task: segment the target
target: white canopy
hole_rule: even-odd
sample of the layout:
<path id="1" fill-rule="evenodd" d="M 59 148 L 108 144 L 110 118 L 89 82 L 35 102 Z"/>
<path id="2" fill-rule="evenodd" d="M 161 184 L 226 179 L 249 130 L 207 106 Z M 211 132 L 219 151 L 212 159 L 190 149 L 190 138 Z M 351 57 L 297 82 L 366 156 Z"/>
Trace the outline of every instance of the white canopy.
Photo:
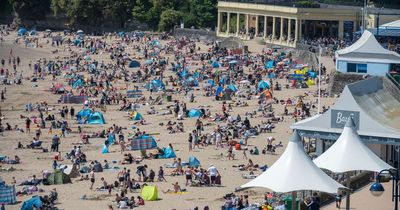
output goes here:
<path id="1" fill-rule="evenodd" d="M 380 28 L 395 29 L 400 29 L 400 20 L 398 20 L 384 24 L 378 27 L 380 27 Z"/>
<path id="2" fill-rule="evenodd" d="M 369 30 L 365 30 L 361 37 L 353 44 L 346 48 L 337 51 L 336 56 L 337 60 L 341 60 L 354 62 L 389 63 L 400 63 L 400 55 L 392 51 L 386 49 L 382 47 L 373 34 Z"/>
<path id="3" fill-rule="evenodd" d="M 313 161 L 318 167 L 326 169 L 336 173 L 341 173 L 349 171 L 357 170 L 361 170 L 379 172 L 384 169 L 391 169 L 392 167 L 386 163 L 374 154 L 366 145 L 362 143 L 360 138 L 356 130 L 356 127 L 352 117 L 350 117 L 345 126 L 342 133 L 338 139 L 330 148 L 317 158 Z"/>
<path id="4" fill-rule="evenodd" d="M 271 189 L 276 192 L 289 192 L 303 190 L 312 190 L 330 193 L 337 193 L 338 188 L 345 188 L 343 186 L 332 179 L 314 164 L 305 152 L 296 129 L 289 140 L 288 146 L 282 155 L 273 165 L 260 175 L 248 183 L 241 186 L 241 188 L 259 187 Z"/>

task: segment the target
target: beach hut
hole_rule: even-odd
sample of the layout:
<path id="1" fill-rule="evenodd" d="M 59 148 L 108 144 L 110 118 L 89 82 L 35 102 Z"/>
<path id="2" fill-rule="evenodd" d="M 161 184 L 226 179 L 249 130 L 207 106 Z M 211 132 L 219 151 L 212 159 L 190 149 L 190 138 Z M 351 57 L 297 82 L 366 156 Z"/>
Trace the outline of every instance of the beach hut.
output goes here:
<path id="1" fill-rule="evenodd" d="M 132 120 L 135 121 L 142 120 L 143 118 L 143 117 L 139 112 L 135 111 L 132 116 Z"/>
<path id="2" fill-rule="evenodd" d="M 34 207 L 37 209 L 41 209 L 43 204 L 42 203 L 42 202 L 39 196 L 31 196 L 33 197 L 29 199 L 24 201 L 22 205 L 21 210 L 34 210 L 33 206 Z"/>
<path id="3" fill-rule="evenodd" d="M 105 124 L 105 120 L 103 114 L 100 112 L 94 112 L 90 114 L 87 119 L 87 123 L 90 124 Z"/>
<path id="4" fill-rule="evenodd" d="M 157 147 L 157 144 L 155 140 L 152 136 L 147 135 L 143 135 L 141 136 L 136 138 L 131 141 L 131 150 L 143 150 L 152 149 Z"/>
<path id="5" fill-rule="evenodd" d="M 200 110 L 196 109 L 191 109 L 188 113 L 188 117 L 193 118 L 200 118 L 202 116 L 202 112 Z"/>
<path id="6" fill-rule="evenodd" d="M 4 184 L 0 183 L 0 203 L 7 204 L 15 204 L 16 202 L 16 193 L 15 186 L 8 186 Z"/>
<path id="7" fill-rule="evenodd" d="M 131 62 L 130 60 L 129 67 L 130 68 L 136 68 L 140 67 L 140 63 L 136 60 L 132 60 Z"/>
<path id="8" fill-rule="evenodd" d="M 52 173 L 50 174 L 45 183 L 49 185 L 55 185 L 71 183 L 71 180 L 69 176 L 61 171 L 62 170 L 57 169 Z"/>
<path id="9" fill-rule="evenodd" d="M 141 197 L 146 201 L 153 201 L 158 200 L 158 190 L 156 186 L 152 186 L 146 185 L 148 186 L 144 186 L 141 191 Z"/>

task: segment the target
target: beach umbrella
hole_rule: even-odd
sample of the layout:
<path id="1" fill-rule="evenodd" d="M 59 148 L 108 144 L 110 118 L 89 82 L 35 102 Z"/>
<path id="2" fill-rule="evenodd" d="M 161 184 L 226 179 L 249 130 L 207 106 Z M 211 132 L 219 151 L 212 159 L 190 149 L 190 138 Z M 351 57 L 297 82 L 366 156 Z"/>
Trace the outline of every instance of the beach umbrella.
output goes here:
<path id="1" fill-rule="evenodd" d="M 88 61 L 89 60 L 91 60 L 91 57 L 86 55 L 85 57 L 84 55 L 84 59 Z"/>
<path id="2" fill-rule="evenodd" d="M 157 144 L 155 140 L 152 136 L 147 135 L 143 135 L 141 136 L 136 138 L 132 140 L 131 146 L 131 150 L 143 150 L 152 149 L 157 147 Z"/>
<path id="3" fill-rule="evenodd" d="M 83 35 L 84 33 L 84 31 L 83 30 L 79 30 L 75 33 L 78 35 Z"/>
<path id="4" fill-rule="evenodd" d="M 234 59 L 235 59 L 235 56 L 226 56 L 225 58 L 229 60 Z"/>
<path id="5" fill-rule="evenodd" d="M 285 193 L 288 192 L 292 192 L 304 190 L 311 190 L 325 192 L 335 194 L 339 188 L 344 188 L 344 186 L 334 180 L 330 177 L 313 163 L 308 155 L 305 153 L 304 148 L 296 129 L 289 139 L 289 142 L 284 152 L 276 162 L 264 172 L 249 182 L 241 186 L 239 189 L 243 189 L 255 187 L 267 188 L 277 192 Z"/>
<path id="6" fill-rule="evenodd" d="M 49 29 L 46 29 L 45 32 L 49 33 L 53 32 Z"/>

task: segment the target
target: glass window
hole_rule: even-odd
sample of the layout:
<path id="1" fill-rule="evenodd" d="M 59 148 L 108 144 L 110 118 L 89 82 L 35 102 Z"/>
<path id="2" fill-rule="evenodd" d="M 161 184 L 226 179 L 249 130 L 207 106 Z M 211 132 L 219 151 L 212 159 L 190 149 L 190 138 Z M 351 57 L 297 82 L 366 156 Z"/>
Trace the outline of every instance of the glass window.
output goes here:
<path id="1" fill-rule="evenodd" d="M 367 64 L 357 64 L 357 72 L 360 73 L 367 73 Z"/>
<path id="2" fill-rule="evenodd" d="M 347 72 L 357 72 L 356 65 L 357 64 L 351 63 L 347 63 Z"/>

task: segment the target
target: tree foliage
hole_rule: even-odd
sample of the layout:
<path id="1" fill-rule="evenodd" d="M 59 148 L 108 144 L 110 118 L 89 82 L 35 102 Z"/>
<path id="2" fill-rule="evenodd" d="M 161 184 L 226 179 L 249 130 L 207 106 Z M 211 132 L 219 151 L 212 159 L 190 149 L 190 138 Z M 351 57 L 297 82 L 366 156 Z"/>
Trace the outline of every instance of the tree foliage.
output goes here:
<path id="1" fill-rule="evenodd" d="M 10 5 L 11 4 L 13 11 L 15 11 L 21 19 L 38 20 L 44 19 L 47 14 L 49 13 L 50 9 L 50 0 L 9 0 Z"/>
<path id="2" fill-rule="evenodd" d="M 61 16 L 66 17 L 71 25 L 81 24 L 86 25 L 100 26 L 105 21 L 112 21 L 122 28 L 131 18 L 147 24 L 152 30 L 169 30 L 182 22 L 188 27 L 204 28 L 205 27 L 214 27 L 216 24 L 217 4 L 217 0 L 9 0 L 14 11 L 17 12 L 22 19 L 41 19 L 51 12 L 55 16 Z"/>

